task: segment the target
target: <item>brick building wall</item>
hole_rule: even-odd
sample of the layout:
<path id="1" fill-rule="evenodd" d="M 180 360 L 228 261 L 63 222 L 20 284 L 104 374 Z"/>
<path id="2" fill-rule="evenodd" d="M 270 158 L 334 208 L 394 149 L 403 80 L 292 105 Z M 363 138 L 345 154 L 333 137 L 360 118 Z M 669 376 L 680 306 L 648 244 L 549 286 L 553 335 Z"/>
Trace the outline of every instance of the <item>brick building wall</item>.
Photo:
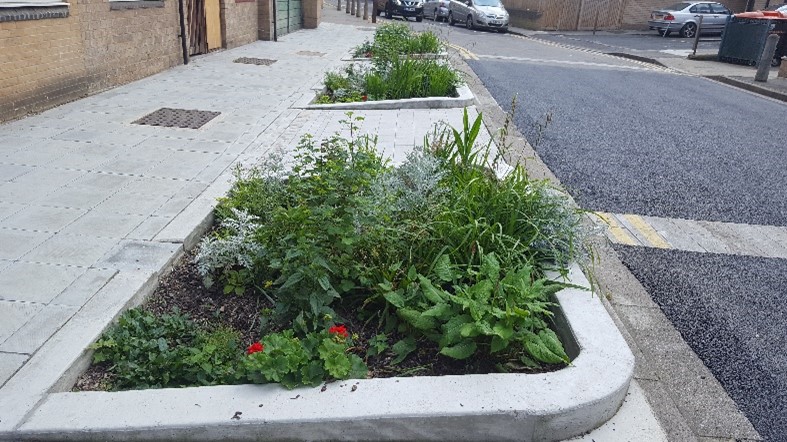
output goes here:
<path id="1" fill-rule="evenodd" d="M 528 29 L 545 30 L 576 30 L 579 23 L 581 29 L 588 29 L 592 27 L 597 8 L 600 16 L 598 24 L 600 29 L 647 29 L 647 22 L 652 10 L 671 5 L 682 0 L 524 0 L 502 0 L 510 15 L 512 25 Z M 725 5 L 735 13 L 744 12 L 748 0 L 716 0 Z M 764 8 L 767 0 L 755 0 L 755 10 Z M 784 0 L 771 0 L 771 5 L 780 3 Z M 579 11 L 584 11 L 581 17 Z"/>
<path id="2" fill-rule="evenodd" d="M 250 43 L 258 39 L 258 8 L 256 0 L 222 0 L 221 7 L 222 20 L 224 24 L 223 29 L 224 34 L 223 39 L 225 48 L 232 48 Z"/>
<path id="3" fill-rule="evenodd" d="M 80 24 L 73 14 L 68 17 L 18 21 L 0 21 L 0 121 L 5 121 L 50 106 L 60 104 L 82 97 L 88 93 L 89 86 L 84 59 L 84 51 Z"/>
<path id="4" fill-rule="evenodd" d="M 32 112 L 39 111 L 118 85 L 127 83 L 153 74 L 182 63 L 177 5 L 177 0 L 138 2 L 109 2 L 105 0 L 75 0 L 67 7 L 59 7 L 67 17 L 25 20 L 13 19 L 0 22 L 0 121 L 6 121 Z M 16 13 L 26 12 L 31 8 L 15 8 Z M 3 12 L 9 15 L 15 12 L 7 9 Z M 33 8 L 44 12 L 48 8 Z"/>
<path id="5" fill-rule="evenodd" d="M 105 0 L 77 0 L 73 8 L 80 19 L 85 51 L 85 67 L 90 80 L 90 94 L 107 88 L 127 83 L 162 71 L 182 63 L 182 50 L 179 36 L 180 30 L 177 0 L 166 0 L 162 2 L 145 2 L 159 7 L 116 9 L 111 8 L 132 6 L 126 2 L 109 3 Z"/>
<path id="6" fill-rule="evenodd" d="M 183 63 L 177 0 L 156 0 L 121 2 L 111 2 L 107 0 L 72 0 L 68 6 L 28 8 L 0 8 L 0 122 L 11 120 L 32 112 L 40 111 L 119 85 L 149 76 Z M 272 0 L 220 0 L 222 48 L 232 48 L 259 40 L 271 40 L 273 36 L 272 19 Z"/>
<path id="7" fill-rule="evenodd" d="M 273 40 L 274 35 L 273 20 L 273 5 L 275 4 L 275 0 L 257 0 L 258 8 L 258 39 L 261 40 L 268 41 Z"/>

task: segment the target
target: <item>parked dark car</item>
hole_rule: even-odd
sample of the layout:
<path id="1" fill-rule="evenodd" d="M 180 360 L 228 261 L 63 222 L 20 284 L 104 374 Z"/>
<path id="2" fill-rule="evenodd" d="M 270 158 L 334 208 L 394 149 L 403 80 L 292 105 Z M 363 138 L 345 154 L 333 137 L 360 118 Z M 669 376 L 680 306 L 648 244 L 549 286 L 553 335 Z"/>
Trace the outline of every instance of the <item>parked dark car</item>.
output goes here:
<path id="1" fill-rule="evenodd" d="M 374 0 L 377 8 L 377 15 L 384 13 L 386 18 L 390 19 L 395 15 L 400 16 L 406 19 L 409 17 L 414 17 L 418 23 L 424 20 L 424 2 L 420 0 Z"/>
<path id="2" fill-rule="evenodd" d="M 728 18 L 731 14 L 730 10 L 721 3 L 704 1 L 685 1 L 667 7 L 652 11 L 648 22 L 649 28 L 655 30 L 663 36 L 667 36 L 672 32 L 678 32 L 682 38 L 692 38 L 696 35 L 701 16 L 702 17 L 701 32 L 706 33 L 721 33 L 724 29 Z"/>

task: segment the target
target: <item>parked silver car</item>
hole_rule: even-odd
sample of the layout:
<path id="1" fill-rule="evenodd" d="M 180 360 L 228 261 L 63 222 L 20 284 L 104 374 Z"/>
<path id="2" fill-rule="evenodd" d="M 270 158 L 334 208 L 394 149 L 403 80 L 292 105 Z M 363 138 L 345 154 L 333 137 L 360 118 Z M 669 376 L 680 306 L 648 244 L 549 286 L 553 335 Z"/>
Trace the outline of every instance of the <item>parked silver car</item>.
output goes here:
<path id="1" fill-rule="evenodd" d="M 449 8 L 450 0 L 427 0 L 424 4 L 424 14 L 426 17 L 430 17 L 435 21 L 443 21 L 447 20 L 449 12 Z"/>
<path id="2" fill-rule="evenodd" d="M 458 22 L 463 22 L 468 29 L 481 28 L 496 30 L 499 32 L 507 32 L 509 24 L 509 15 L 500 0 L 450 0 L 448 16 L 449 24 L 453 25 Z"/>
<path id="3" fill-rule="evenodd" d="M 687 1 L 678 3 L 661 9 L 652 11 L 648 23 L 650 29 L 655 29 L 662 35 L 667 36 L 672 32 L 678 32 L 682 38 L 692 38 L 696 35 L 701 16 L 702 20 L 700 33 L 720 33 L 724 30 L 728 18 L 731 14 L 730 10 L 721 3 L 704 1 L 698 2 Z"/>

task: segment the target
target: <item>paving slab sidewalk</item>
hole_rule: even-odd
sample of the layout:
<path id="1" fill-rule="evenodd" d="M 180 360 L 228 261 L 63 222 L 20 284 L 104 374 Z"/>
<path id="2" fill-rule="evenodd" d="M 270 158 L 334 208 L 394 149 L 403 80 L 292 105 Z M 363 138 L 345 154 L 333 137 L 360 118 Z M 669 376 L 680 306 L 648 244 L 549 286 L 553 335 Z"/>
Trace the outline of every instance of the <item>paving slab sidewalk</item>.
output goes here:
<path id="1" fill-rule="evenodd" d="M 338 68 L 350 49 L 373 35 L 370 23 L 325 10 L 326 21 L 316 30 L 303 30 L 280 38 L 278 42 L 257 42 L 235 49 L 193 58 L 191 63 L 0 127 L 0 283 L 0 399 L 0 438 L 13 438 L 13 433 L 48 392 L 68 390 L 71 380 L 85 365 L 84 350 L 121 311 L 142 301 L 138 296 L 151 288 L 161 274 L 196 240 L 195 231 L 209 223 L 212 206 L 229 186 L 235 164 L 251 165 L 272 149 L 293 147 L 302 134 L 310 133 L 319 138 L 347 130 L 339 121 L 347 116 L 341 111 L 310 111 L 291 108 L 321 80 L 325 71 Z M 380 147 L 396 161 L 422 141 L 434 122 L 441 120 L 458 127 L 461 123 L 461 109 L 437 110 L 363 111 L 362 131 L 380 134 Z M 221 113 L 197 130 L 138 125 L 133 122 L 163 107 L 217 112 Z M 624 416 L 636 416 L 632 434 L 638 440 L 667 440 L 635 383 Z M 233 63 L 240 56 L 277 60 L 270 67 Z M 598 431 L 614 431 L 627 425 L 614 421 Z"/>

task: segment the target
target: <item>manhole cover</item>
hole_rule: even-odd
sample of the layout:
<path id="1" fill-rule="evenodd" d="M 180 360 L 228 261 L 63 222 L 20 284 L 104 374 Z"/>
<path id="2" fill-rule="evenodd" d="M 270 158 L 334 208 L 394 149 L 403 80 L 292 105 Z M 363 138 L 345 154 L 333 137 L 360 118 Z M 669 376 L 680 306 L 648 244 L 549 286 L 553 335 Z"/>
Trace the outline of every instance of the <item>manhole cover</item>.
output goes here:
<path id="1" fill-rule="evenodd" d="M 300 51 L 295 54 L 307 56 L 316 56 L 320 57 L 326 55 L 325 53 L 309 51 Z"/>
<path id="2" fill-rule="evenodd" d="M 233 61 L 236 63 L 249 64 L 254 65 L 269 66 L 276 62 L 276 60 L 269 59 L 265 59 L 246 57 L 242 57 Z"/>
<path id="3" fill-rule="evenodd" d="M 147 125 L 165 127 L 198 129 L 199 128 L 220 114 L 220 112 L 180 109 L 162 108 L 150 114 L 149 114 L 138 120 L 133 122 L 133 124 Z"/>

